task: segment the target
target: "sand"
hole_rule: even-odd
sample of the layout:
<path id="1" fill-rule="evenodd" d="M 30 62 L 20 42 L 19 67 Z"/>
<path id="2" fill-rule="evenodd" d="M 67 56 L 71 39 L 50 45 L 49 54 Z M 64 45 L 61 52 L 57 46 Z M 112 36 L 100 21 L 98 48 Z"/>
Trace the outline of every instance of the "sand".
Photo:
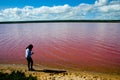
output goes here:
<path id="1" fill-rule="evenodd" d="M 56 69 L 50 68 L 43 66 L 34 66 L 35 71 L 28 71 L 27 69 L 27 65 L 19 64 L 0 64 L 0 72 L 6 73 L 10 73 L 15 70 L 16 71 L 20 71 L 24 72 L 26 76 L 30 75 L 31 74 L 32 76 L 36 76 L 37 78 L 37 80 L 120 80 L 120 74 L 112 73 L 101 73 L 97 72 L 83 71 L 76 71 L 70 70 Z"/>

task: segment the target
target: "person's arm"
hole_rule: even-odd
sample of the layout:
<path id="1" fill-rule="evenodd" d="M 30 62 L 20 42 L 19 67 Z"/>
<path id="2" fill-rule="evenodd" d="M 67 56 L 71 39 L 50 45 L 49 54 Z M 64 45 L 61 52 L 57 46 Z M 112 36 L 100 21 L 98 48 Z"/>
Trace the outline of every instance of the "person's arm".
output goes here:
<path id="1" fill-rule="evenodd" d="M 31 55 L 35 53 L 31 51 Z"/>

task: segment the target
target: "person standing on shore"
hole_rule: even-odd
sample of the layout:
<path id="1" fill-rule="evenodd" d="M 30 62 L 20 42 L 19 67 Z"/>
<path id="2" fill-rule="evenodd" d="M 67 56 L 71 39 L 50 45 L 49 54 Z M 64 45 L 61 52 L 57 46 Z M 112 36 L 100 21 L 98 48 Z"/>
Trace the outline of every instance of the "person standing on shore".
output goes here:
<path id="1" fill-rule="evenodd" d="M 29 71 L 33 71 L 34 70 L 33 67 L 33 61 L 31 55 L 35 53 L 32 52 L 33 45 L 31 43 L 30 46 L 29 44 L 27 48 L 26 46 L 25 54 L 26 60 L 27 58 L 28 65 L 28 69 Z"/>

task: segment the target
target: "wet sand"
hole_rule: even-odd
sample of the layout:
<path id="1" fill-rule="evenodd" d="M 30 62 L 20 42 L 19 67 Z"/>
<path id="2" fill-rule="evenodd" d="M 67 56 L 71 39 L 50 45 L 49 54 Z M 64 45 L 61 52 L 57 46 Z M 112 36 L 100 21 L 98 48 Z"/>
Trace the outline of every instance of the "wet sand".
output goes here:
<path id="1" fill-rule="evenodd" d="M 56 69 L 50 68 L 43 66 L 35 65 L 34 67 L 35 71 L 28 71 L 27 69 L 27 65 L 19 64 L 0 64 L 0 72 L 7 73 L 11 73 L 13 71 L 20 71 L 24 72 L 26 76 L 30 75 L 31 74 L 32 76 L 36 76 L 38 80 L 120 80 L 120 74 L 112 73 L 101 73 L 97 72 L 83 71 L 76 71 L 70 70 Z"/>

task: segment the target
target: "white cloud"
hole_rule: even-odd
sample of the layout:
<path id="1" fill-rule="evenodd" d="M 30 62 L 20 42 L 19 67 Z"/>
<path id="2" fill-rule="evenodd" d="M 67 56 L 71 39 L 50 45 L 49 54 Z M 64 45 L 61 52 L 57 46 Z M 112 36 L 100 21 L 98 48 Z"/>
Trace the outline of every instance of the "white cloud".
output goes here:
<path id="1" fill-rule="evenodd" d="M 120 0 L 113 0 L 109 3 L 112 4 L 120 4 Z"/>
<path id="2" fill-rule="evenodd" d="M 26 6 L 23 8 L 10 8 L 2 10 L 0 10 L 0 21 L 16 21 L 33 20 L 72 20 L 70 19 L 75 20 L 120 20 L 120 6 L 118 1 L 120 0 L 114 0 L 110 2 L 107 1 L 109 0 L 98 0 L 94 2 L 96 3 L 94 4 L 81 4 L 77 6 L 73 7 L 68 5 L 69 4 L 66 4 L 62 6 L 52 6 L 54 7 L 43 6 L 36 8 L 35 8 L 31 6 Z"/>
<path id="3" fill-rule="evenodd" d="M 95 3 L 96 6 L 102 6 L 107 4 L 108 2 L 108 0 L 96 0 Z"/>
<path id="4" fill-rule="evenodd" d="M 103 6 L 99 8 L 101 12 L 113 12 L 120 11 L 120 5 L 106 5 L 108 6 Z"/>

